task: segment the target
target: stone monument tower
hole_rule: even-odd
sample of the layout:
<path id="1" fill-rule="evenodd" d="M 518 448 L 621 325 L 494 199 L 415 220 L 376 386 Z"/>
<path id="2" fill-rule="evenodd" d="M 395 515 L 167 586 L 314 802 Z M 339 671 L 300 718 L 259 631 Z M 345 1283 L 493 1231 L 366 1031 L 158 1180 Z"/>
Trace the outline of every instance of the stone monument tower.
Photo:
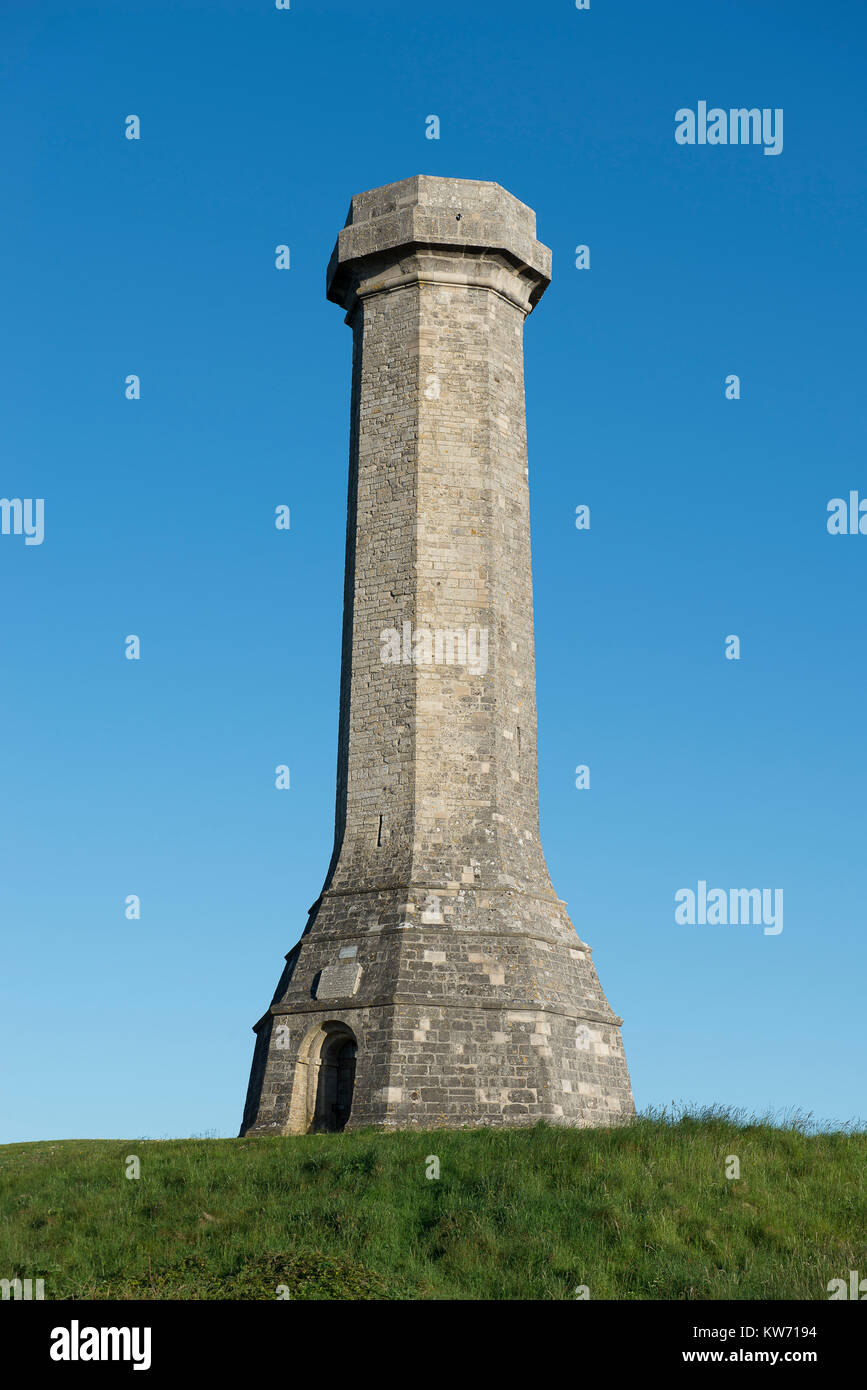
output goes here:
<path id="1" fill-rule="evenodd" d="M 242 1133 L 287 1134 L 368 1126 L 388 1128 L 531 1124 L 540 1119 L 571 1125 L 611 1124 L 634 1113 L 618 1018 L 607 1003 L 590 956 L 551 885 L 539 838 L 533 621 L 523 369 L 523 326 L 550 281 L 551 252 L 536 239 L 534 212 L 496 184 L 420 175 L 355 196 L 328 266 L 327 297 L 344 308 L 353 336 L 349 487 L 335 847 L 324 885 L 265 1016 L 260 1020 Z"/>

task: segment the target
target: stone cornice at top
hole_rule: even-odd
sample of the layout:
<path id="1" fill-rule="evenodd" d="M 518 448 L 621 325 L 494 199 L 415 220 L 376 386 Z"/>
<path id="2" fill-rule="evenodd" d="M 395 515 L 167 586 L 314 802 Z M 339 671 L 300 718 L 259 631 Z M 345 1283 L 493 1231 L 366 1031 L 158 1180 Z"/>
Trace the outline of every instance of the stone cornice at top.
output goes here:
<path id="1" fill-rule="evenodd" d="M 499 253 L 533 284 L 529 294 L 530 306 L 534 305 L 551 280 L 551 250 L 536 239 L 536 213 L 496 183 L 419 175 L 353 196 L 345 227 L 340 231 L 328 267 L 325 285 L 328 299 L 347 308 L 360 274 L 376 258 L 397 261 L 413 248 L 439 250 L 467 255 Z"/>

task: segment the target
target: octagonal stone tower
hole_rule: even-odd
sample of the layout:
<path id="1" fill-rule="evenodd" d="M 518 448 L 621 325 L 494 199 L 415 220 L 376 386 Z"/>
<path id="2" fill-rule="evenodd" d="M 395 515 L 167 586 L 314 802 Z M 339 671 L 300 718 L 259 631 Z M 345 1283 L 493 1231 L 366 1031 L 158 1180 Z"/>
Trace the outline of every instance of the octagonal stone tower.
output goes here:
<path id="1" fill-rule="evenodd" d="M 573 1125 L 613 1124 L 634 1113 L 619 1024 L 600 987 L 588 946 L 579 939 L 550 881 L 539 839 L 534 650 L 523 366 L 523 324 L 550 281 L 551 252 L 536 239 L 535 213 L 496 184 L 421 175 L 355 196 L 327 269 L 327 297 L 343 307 L 354 334 L 349 487 L 335 847 L 326 880 L 258 1032 L 242 1133 L 298 1133 L 375 1125 L 384 1128 L 529 1124 L 541 1119 Z"/>

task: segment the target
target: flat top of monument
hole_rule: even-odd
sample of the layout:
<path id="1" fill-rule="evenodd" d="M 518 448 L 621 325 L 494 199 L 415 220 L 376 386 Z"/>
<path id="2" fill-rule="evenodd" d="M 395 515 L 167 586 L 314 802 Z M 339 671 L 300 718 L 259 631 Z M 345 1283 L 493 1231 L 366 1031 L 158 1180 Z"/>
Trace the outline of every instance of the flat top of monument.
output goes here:
<path id="1" fill-rule="evenodd" d="M 487 219 L 507 221 L 523 234 L 536 239 L 536 219 L 534 211 L 497 183 L 426 175 L 417 175 L 412 177 L 357 194 L 352 199 L 345 226 L 349 226 L 391 214 L 411 207 L 464 212 L 468 215 L 480 215 Z"/>

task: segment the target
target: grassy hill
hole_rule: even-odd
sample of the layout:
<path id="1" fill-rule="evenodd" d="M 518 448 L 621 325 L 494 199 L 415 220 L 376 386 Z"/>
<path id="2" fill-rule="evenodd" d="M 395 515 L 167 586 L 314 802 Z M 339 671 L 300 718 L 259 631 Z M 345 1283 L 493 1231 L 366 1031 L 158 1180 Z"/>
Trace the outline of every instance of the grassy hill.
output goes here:
<path id="1" fill-rule="evenodd" d="M 51 1142 L 0 1146 L 0 1277 L 45 1278 L 45 1298 L 270 1299 L 281 1284 L 294 1299 L 572 1299 L 583 1284 L 593 1299 L 827 1299 L 827 1281 L 867 1267 L 867 1132 L 809 1133 L 803 1125 L 783 1128 L 713 1112 L 673 1119 L 658 1116 L 615 1130 L 486 1130 L 385 1134 L 373 1131 L 286 1139 Z M 725 1177 L 730 1154 L 739 1159 L 740 1179 Z M 140 1178 L 126 1177 L 129 1155 L 140 1159 Z M 438 1157 L 440 1178 L 428 1178 L 430 1155 Z"/>

